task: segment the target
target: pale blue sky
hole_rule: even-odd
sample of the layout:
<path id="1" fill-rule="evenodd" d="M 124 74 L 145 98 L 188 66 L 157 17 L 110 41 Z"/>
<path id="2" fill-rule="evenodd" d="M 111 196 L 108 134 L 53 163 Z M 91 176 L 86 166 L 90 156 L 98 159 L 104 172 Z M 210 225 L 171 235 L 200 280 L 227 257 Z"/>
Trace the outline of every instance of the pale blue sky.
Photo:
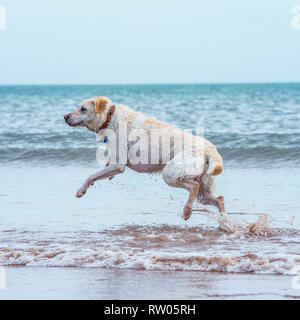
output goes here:
<path id="1" fill-rule="evenodd" d="M 300 0 L 125 0 L 71 0 L 0 0 L 0 5 L 6 7 L 7 30 L 0 30 L 0 84 L 74 84 L 179 83 L 275 82 L 300 81 L 300 29 L 294 30 L 291 25 L 293 6 L 300 4 Z"/>

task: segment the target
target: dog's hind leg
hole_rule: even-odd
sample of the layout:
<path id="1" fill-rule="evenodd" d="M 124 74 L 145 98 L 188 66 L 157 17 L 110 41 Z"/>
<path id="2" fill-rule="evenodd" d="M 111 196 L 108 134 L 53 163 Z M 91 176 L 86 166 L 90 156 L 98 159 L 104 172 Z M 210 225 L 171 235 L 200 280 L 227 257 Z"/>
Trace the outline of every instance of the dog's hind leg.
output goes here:
<path id="1" fill-rule="evenodd" d="M 195 181 L 191 180 L 185 180 L 187 181 L 182 180 L 184 181 L 178 181 L 168 185 L 178 188 L 182 188 L 188 191 L 189 192 L 189 196 L 187 201 L 184 207 L 183 216 L 184 220 L 188 220 L 191 216 L 193 203 L 197 196 L 199 187 L 199 183 Z"/>
<path id="2" fill-rule="evenodd" d="M 198 202 L 202 203 L 204 205 L 210 205 L 215 206 L 218 208 L 219 212 L 224 213 L 225 211 L 224 196 L 214 197 L 213 194 L 215 183 L 215 177 L 208 175 L 205 174 L 200 177 L 196 180 L 199 182 L 199 188 L 197 198 Z"/>
<path id="3" fill-rule="evenodd" d="M 199 202 L 205 205 L 212 205 L 217 207 L 220 213 L 225 213 L 225 209 L 224 198 L 223 196 L 215 197 L 209 194 L 205 194 L 200 197 L 201 198 L 197 197 L 197 198 Z"/>
<path id="4" fill-rule="evenodd" d="M 189 193 L 189 197 L 184 207 L 183 216 L 184 220 L 188 220 L 190 217 L 192 213 L 192 205 L 198 194 L 199 187 L 199 183 L 198 182 L 193 180 L 186 177 L 173 179 L 169 174 L 168 175 L 169 171 L 164 169 L 162 175 L 164 180 L 169 186 L 177 188 L 182 188 L 188 191 Z"/>

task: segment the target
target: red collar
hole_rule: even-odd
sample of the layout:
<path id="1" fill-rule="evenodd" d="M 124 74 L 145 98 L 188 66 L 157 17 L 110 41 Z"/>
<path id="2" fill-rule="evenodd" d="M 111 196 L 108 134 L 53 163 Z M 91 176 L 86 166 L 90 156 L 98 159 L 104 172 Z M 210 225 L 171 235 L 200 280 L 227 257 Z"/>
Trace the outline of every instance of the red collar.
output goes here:
<path id="1" fill-rule="evenodd" d="M 113 104 L 108 111 L 106 120 L 98 130 L 97 132 L 99 132 L 101 130 L 106 129 L 109 124 L 110 121 L 115 111 L 116 108 Z"/>

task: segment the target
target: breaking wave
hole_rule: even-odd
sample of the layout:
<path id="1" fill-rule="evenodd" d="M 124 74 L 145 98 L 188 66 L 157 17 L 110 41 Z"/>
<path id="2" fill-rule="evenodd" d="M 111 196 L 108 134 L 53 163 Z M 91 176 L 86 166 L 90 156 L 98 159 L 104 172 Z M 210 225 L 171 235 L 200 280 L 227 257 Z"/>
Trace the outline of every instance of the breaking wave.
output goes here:
<path id="1" fill-rule="evenodd" d="M 41 162 L 62 164 L 75 163 L 86 163 L 95 160 L 97 147 L 99 147 L 99 143 L 95 141 L 95 137 L 91 133 L 79 131 L 68 135 L 64 133 L 4 133 L 0 134 L 0 138 L 2 142 L 0 149 L 0 162 Z M 227 167 L 238 163 L 240 167 L 263 166 L 273 167 L 291 165 L 300 165 L 300 136 L 298 133 L 290 134 L 249 134 L 219 133 L 217 132 L 213 134 L 207 134 L 206 138 L 213 142 L 217 147 L 225 162 Z"/>
<path id="2" fill-rule="evenodd" d="M 54 233 L 46 239 L 43 232 L 33 232 L 22 230 L 4 230 L 0 239 L 9 246 L 0 248 L 0 265 L 19 265 L 37 267 L 90 267 L 157 270 L 212 271 L 216 272 L 245 273 L 278 274 L 290 275 L 295 274 L 294 267 L 300 264 L 300 257 L 298 251 L 300 240 L 299 231 L 292 229 L 278 229 L 271 227 L 268 215 L 259 215 L 258 220 L 252 223 L 247 223 L 233 217 L 212 215 L 209 219 L 218 219 L 219 228 L 181 227 L 169 225 L 150 226 L 128 225 L 110 229 L 100 232 L 78 231 L 70 233 Z M 289 249 L 287 255 L 287 245 Z"/>

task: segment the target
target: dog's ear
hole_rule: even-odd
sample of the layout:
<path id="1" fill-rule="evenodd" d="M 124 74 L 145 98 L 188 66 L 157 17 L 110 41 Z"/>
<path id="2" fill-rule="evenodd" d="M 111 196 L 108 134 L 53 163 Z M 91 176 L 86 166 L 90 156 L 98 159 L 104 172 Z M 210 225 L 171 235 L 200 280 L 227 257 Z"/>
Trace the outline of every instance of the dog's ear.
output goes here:
<path id="1" fill-rule="evenodd" d="M 104 112 L 105 109 L 107 104 L 112 104 L 111 100 L 109 98 L 105 97 L 97 97 L 93 99 L 94 107 L 95 112 L 100 114 Z"/>

